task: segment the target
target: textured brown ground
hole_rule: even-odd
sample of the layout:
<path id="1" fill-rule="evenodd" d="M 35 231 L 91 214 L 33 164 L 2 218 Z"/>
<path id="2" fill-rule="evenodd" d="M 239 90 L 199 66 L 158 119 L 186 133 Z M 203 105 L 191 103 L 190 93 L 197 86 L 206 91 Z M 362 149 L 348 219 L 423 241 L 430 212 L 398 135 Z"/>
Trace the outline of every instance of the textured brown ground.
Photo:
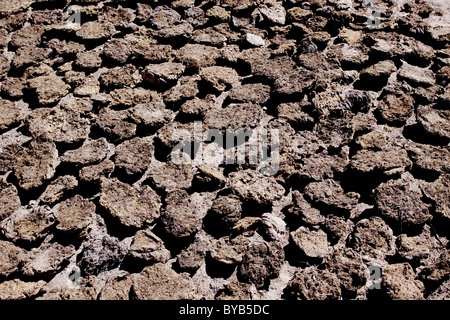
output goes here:
<path id="1" fill-rule="evenodd" d="M 450 108 L 450 22 L 448 1 L 372 1 L 382 11 L 380 29 L 368 28 L 368 1 L 298 0 L 145 1 L 101 0 L 0 0 L 0 299 L 441 299 L 450 299 Z M 264 176 L 255 165 L 180 165 L 172 162 L 169 153 L 179 141 L 172 134 L 184 130 L 193 131 L 195 120 L 203 121 L 203 129 L 278 129 L 280 134 L 280 162 L 277 174 Z M 368 266 L 379 266 L 382 272 L 380 289 L 373 289 Z M 81 11 L 81 26 L 67 23 L 70 8 Z"/>

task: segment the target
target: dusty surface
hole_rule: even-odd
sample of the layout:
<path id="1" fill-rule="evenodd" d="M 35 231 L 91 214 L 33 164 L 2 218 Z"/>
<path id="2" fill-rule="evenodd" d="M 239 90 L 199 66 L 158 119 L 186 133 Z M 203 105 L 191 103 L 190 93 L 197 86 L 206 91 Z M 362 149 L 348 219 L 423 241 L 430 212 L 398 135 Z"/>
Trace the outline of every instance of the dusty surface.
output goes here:
<path id="1" fill-rule="evenodd" d="M 372 0 L 381 12 L 379 28 L 371 28 L 367 1 L 325 0 L 231 0 L 211 1 L 67 0 L 59 1 L 15 0 L 0 2 L 0 299 L 450 299 L 450 108 L 450 2 L 446 0 Z M 210 139 L 203 161 L 180 165 L 170 157 L 171 150 L 180 144 L 196 146 L 198 135 L 210 130 L 220 137 L 228 130 L 277 129 L 279 133 L 279 158 L 276 172 L 269 173 L 245 156 L 243 163 L 210 163 L 216 153 L 235 150 Z M 373 267 L 381 268 L 380 278 L 369 274 Z M 196 128 L 195 121 L 203 121 L 200 132 Z M 244 140 L 243 147 L 250 148 L 251 142 Z"/>

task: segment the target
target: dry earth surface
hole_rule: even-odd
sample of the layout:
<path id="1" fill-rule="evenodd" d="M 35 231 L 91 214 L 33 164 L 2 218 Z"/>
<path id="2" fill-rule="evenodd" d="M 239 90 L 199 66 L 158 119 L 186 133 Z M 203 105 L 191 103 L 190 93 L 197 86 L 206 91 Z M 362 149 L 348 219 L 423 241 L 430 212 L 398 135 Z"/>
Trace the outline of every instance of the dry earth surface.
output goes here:
<path id="1" fill-rule="evenodd" d="M 148 1 L 130 0 L 0 0 L 0 299 L 450 299 L 450 85 L 450 2 L 446 0 L 358 0 L 203 0 Z M 275 175 L 263 174 L 257 164 L 178 164 L 170 156 L 171 149 L 181 141 L 176 132 L 194 132 L 194 121 L 202 121 L 203 129 L 277 129 L 279 133 L 279 167 Z M 379 286 L 368 269 L 382 270 Z M 381 17 L 371 19 L 370 4 L 377 6 Z"/>

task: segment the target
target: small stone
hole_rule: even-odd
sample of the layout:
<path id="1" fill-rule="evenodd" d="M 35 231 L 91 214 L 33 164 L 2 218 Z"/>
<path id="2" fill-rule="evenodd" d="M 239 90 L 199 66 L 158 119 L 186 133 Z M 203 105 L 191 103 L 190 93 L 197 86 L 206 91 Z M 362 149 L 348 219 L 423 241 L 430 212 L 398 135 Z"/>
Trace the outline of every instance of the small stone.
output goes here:
<path id="1" fill-rule="evenodd" d="M 71 110 L 77 112 L 81 114 L 86 114 L 92 111 L 93 107 L 93 102 L 91 99 L 87 98 L 77 98 L 70 95 L 69 96 L 61 101 L 60 105 L 62 110 Z"/>
<path id="2" fill-rule="evenodd" d="M 17 144 L 16 140 L 11 140 L 13 141 L 9 141 L 4 145 L 2 145 L 0 155 L 0 171 L 1 173 L 5 173 L 13 169 L 14 165 L 14 161 L 16 160 L 17 155 L 19 155 L 23 152 L 23 148 L 22 146 Z M 21 136 L 20 135 L 19 133 L 11 136 L 13 139 Z M 23 142 L 25 143 L 30 140 L 25 139 Z"/>
<path id="3" fill-rule="evenodd" d="M 113 280 L 107 285 L 104 286 L 99 296 L 99 300 L 129 300 L 130 292 L 132 284 L 131 276 L 127 275 L 125 276 L 118 277 Z"/>
<path id="4" fill-rule="evenodd" d="M 135 30 L 132 27 L 134 21 L 136 17 L 133 10 L 129 8 L 124 8 L 119 3 L 118 7 L 114 7 L 110 6 L 106 7 L 106 9 L 104 13 L 101 17 L 100 21 L 104 21 L 112 23 L 116 27 L 118 27 Z"/>
<path id="5" fill-rule="evenodd" d="M 314 266 L 299 270 L 294 274 L 294 278 L 290 280 L 284 291 L 284 294 L 289 297 L 294 298 L 297 300 L 337 300 L 341 298 L 340 280 L 337 276 L 327 270 L 321 270 Z"/>
<path id="6" fill-rule="evenodd" d="M 390 124 L 397 125 L 401 125 L 405 124 L 409 117 L 413 114 L 414 106 L 414 99 L 407 95 L 403 95 L 397 96 L 390 94 L 383 97 L 383 98 L 378 105 L 378 109 L 380 113 L 382 118 Z"/>
<path id="7" fill-rule="evenodd" d="M 115 163 L 118 168 L 124 169 L 126 173 L 130 175 L 143 173 L 151 162 L 152 157 L 154 150 L 153 139 L 149 137 L 141 138 L 137 137 L 130 140 L 128 140 L 117 146 L 115 151 L 116 155 L 115 159 Z"/>
<path id="8" fill-rule="evenodd" d="M 52 50 L 48 48 L 31 47 L 25 46 L 27 47 L 20 47 L 17 51 L 11 63 L 11 66 L 16 69 L 21 69 L 30 66 L 35 65 L 44 60 L 50 56 L 52 52 Z"/>
<path id="9" fill-rule="evenodd" d="M 422 196 L 420 189 L 414 186 L 414 180 L 401 179 L 399 180 L 391 180 L 378 186 L 374 192 L 377 208 L 381 213 L 384 216 L 397 222 L 400 226 L 407 227 L 411 225 L 421 225 L 431 220 L 432 216 L 429 212 L 430 205 L 425 203 L 421 200 Z"/>
<path id="10" fill-rule="evenodd" d="M 311 10 L 302 9 L 301 7 L 294 7 L 292 8 L 287 10 L 287 18 L 291 20 L 292 21 L 300 21 L 300 22 L 304 21 L 312 16 L 312 14 L 313 14 Z"/>
<path id="11" fill-rule="evenodd" d="M 284 25 L 286 22 L 286 11 L 282 5 L 278 3 L 277 4 L 270 7 L 264 6 L 259 8 L 258 10 L 260 14 L 262 14 L 263 17 L 269 21 L 274 24 Z"/>
<path id="12" fill-rule="evenodd" d="M 149 230 L 139 230 L 135 235 L 131 244 L 129 254 L 132 258 L 146 261 L 151 262 L 160 262 L 164 263 L 168 261 L 171 256 L 169 251 L 165 248 L 162 240 Z"/>
<path id="13" fill-rule="evenodd" d="M 203 26 L 207 23 L 209 19 L 205 16 L 205 13 L 203 9 L 199 7 L 193 6 L 191 6 L 184 11 L 184 17 L 186 21 L 187 22 L 191 24 L 195 28 Z M 185 0 L 188 1 L 196 1 L 194 0 Z M 184 0 L 179 0 L 182 1 L 186 1 Z M 173 7 L 173 2 L 172 5 Z"/>
<path id="14" fill-rule="evenodd" d="M 252 233 L 260 226 L 261 222 L 261 218 L 259 217 L 244 217 L 236 222 L 234 227 L 233 228 L 233 232 L 237 234 Z"/>
<path id="15" fill-rule="evenodd" d="M 396 250 L 393 232 L 389 226 L 379 217 L 371 217 L 367 219 L 360 220 L 355 226 L 355 230 L 351 238 L 350 242 L 353 248 L 356 252 L 360 253 L 363 258 L 369 261 L 372 259 L 375 260 L 384 260 L 388 256 L 394 255 Z"/>
<path id="16" fill-rule="evenodd" d="M 82 116 L 76 110 L 64 109 L 57 107 L 52 108 L 42 108 L 36 109 L 27 117 L 26 122 L 31 135 L 36 138 L 41 137 L 56 142 L 73 143 L 82 141 L 88 137 L 90 130 L 90 122 L 88 118 Z"/>
<path id="17" fill-rule="evenodd" d="M 187 76 L 185 77 L 181 77 L 178 81 L 177 85 L 173 87 L 168 90 L 163 94 L 163 98 L 165 103 L 172 106 L 176 106 L 188 99 L 194 98 L 199 92 L 198 85 L 198 79 L 197 75 L 193 77 Z"/>
<path id="18" fill-rule="evenodd" d="M 105 72 L 100 75 L 100 84 L 107 88 L 114 88 L 131 87 L 137 84 L 142 80 L 138 70 L 134 65 L 129 64 L 123 67 L 117 67 L 109 70 Z"/>
<path id="19" fill-rule="evenodd" d="M 352 222 L 344 217 L 331 214 L 329 214 L 324 221 L 323 226 L 332 241 L 338 241 L 341 239 L 345 239 L 353 229 L 354 226 Z"/>
<path id="20" fill-rule="evenodd" d="M 14 13 L 19 12 L 28 8 L 36 1 L 34 0 L 11 0 L 6 2 L 2 2 L 1 6 L 0 7 L 0 16 L 7 16 Z"/>
<path id="21" fill-rule="evenodd" d="M 76 31 L 76 35 L 81 38 L 85 40 L 102 40 L 110 37 L 115 34 L 116 31 L 114 27 L 111 23 L 103 23 L 96 21 L 90 21 L 82 24 L 80 29 Z"/>
<path id="22" fill-rule="evenodd" d="M 74 89 L 74 95 L 81 96 L 90 96 L 94 95 L 99 94 L 100 90 L 100 83 L 98 80 L 91 78 L 87 77 L 83 82 L 83 83 Z"/>
<path id="23" fill-rule="evenodd" d="M 96 210 L 95 205 L 90 201 L 78 195 L 75 196 L 60 203 L 55 207 L 55 217 L 57 221 L 56 229 L 69 234 L 73 234 L 79 237 L 84 237 L 93 220 Z"/>
<path id="24" fill-rule="evenodd" d="M 22 248 L 15 246 L 12 242 L 4 241 L 0 240 L 0 252 L 2 253 L 0 257 L 0 276 L 7 277 L 12 274 L 18 271 L 19 265 L 21 262 L 21 258 L 26 253 Z"/>
<path id="25" fill-rule="evenodd" d="M 327 234 L 321 230 L 316 231 L 307 229 L 306 227 L 301 227 L 296 230 L 290 233 L 291 238 L 294 243 L 302 253 L 311 258 L 323 258 L 328 255 L 328 245 Z"/>
<path id="26" fill-rule="evenodd" d="M 248 131 L 256 127 L 260 122 L 263 116 L 263 112 L 261 107 L 255 104 L 249 103 L 244 103 L 240 104 L 231 104 L 222 109 L 213 108 L 205 115 L 204 123 L 209 129 L 219 129 L 223 135 L 226 131 L 238 133 L 244 131 Z"/>
<path id="27" fill-rule="evenodd" d="M 329 61 L 338 61 L 344 70 L 349 70 L 360 69 L 367 64 L 369 60 L 369 56 L 367 53 L 367 49 L 359 43 L 355 45 L 350 45 L 346 43 L 341 43 L 337 44 L 334 44 L 327 47 L 326 56 Z"/>
<path id="28" fill-rule="evenodd" d="M 189 67 L 199 68 L 212 66 L 216 64 L 216 60 L 221 56 L 219 49 L 213 47 L 200 44 L 187 44 L 176 52 L 176 56 L 180 62 L 184 64 Z"/>
<path id="29" fill-rule="evenodd" d="M 364 87 L 370 89 L 375 90 L 379 90 L 386 84 L 388 79 L 391 74 L 397 70 L 395 64 L 390 60 L 386 60 L 377 63 L 367 68 L 362 70 L 360 74 L 360 79 Z"/>
<path id="30" fill-rule="evenodd" d="M 13 280 L 5 281 L 0 284 L 0 300 L 19 300 L 30 299 L 34 297 L 39 293 L 46 283 L 46 282 L 42 280 L 35 282 L 25 282 L 18 279 Z M 17 2 L 19 0 L 13 0 L 13 2 Z"/>
<path id="31" fill-rule="evenodd" d="M 235 70 L 227 67 L 214 66 L 210 67 L 205 67 L 200 69 L 200 76 L 209 84 L 216 90 L 220 92 L 224 90 L 239 81 L 239 76 Z"/>
<path id="32" fill-rule="evenodd" d="M 176 238 L 181 239 L 192 236 L 194 234 L 199 231 L 202 225 L 202 218 L 196 212 L 196 207 L 190 195 L 185 190 L 177 190 L 169 193 L 166 198 L 166 209 L 161 218 L 163 224 L 166 232 L 170 235 Z"/>
<path id="33" fill-rule="evenodd" d="M 225 45 L 225 44 L 228 40 L 226 36 L 210 27 L 208 28 L 202 29 L 198 29 L 193 32 L 191 37 L 194 42 L 197 43 L 208 45 L 219 46 L 219 47 Z"/>
<path id="34" fill-rule="evenodd" d="M 244 11 L 254 7 L 258 4 L 253 1 L 249 0 L 225 0 L 221 1 L 221 6 L 237 12 Z"/>
<path id="35" fill-rule="evenodd" d="M 270 281 L 270 279 L 278 276 L 284 260 L 284 251 L 275 244 L 255 239 L 247 244 L 244 256 L 243 255 L 242 262 L 238 269 L 238 279 L 244 282 L 254 284 L 258 288 L 262 288 L 268 285 Z"/>
<path id="36" fill-rule="evenodd" d="M 281 247 L 285 247 L 289 242 L 289 236 L 286 223 L 281 218 L 274 215 L 270 213 L 264 213 L 261 217 L 261 223 L 262 229 L 265 235 L 272 241 L 278 243 Z"/>
<path id="37" fill-rule="evenodd" d="M 325 180 L 320 182 L 313 182 L 307 185 L 304 192 L 305 195 L 314 202 L 318 202 L 337 209 L 348 211 L 352 210 L 358 203 L 359 195 L 353 192 L 345 193 L 339 183 L 335 181 L 330 179 Z"/>
<path id="38" fill-rule="evenodd" d="M 128 106 L 133 107 L 139 104 L 145 104 L 153 102 L 155 103 L 161 100 L 160 94 L 154 91 L 143 89 L 145 88 L 122 88 L 114 90 L 110 94 L 112 99 L 111 104 L 113 106 Z"/>
<path id="39" fill-rule="evenodd" d="M 39 247 L 32 250 L 25 256 L 21 270 L 25 276 L 35 276 L 52 275 L 57 273 L 62 268 L 63 264 L 67 262 L 69 258 L 75 254 L 74 246 L 70 245 L 66 247 L 58 243 L 51 243 L 47 244 L 44 244 Z"/>
<path id="40" fill-rule="evenodd" d="M 180 252 L 177 257 L 177 263 L 180 268 L 189 272 L 193 272 L 199 269 L 205 262 L 206 253 L 209 245 L 211 241 L 210 240 L 206 233 L 205 234 L 201 229 L 195 236 L 192 244 L 187 248 Z"/>
<path id="41" fill-rule="evenodd" d="M 246 36 L 246 41 L 250 44 L 256 47 L 261 47 L 265 45 L 265 42 L 263 38 L 257 35 L 251 34 L 252 33 L 247 33 Z"/>
<path id="42" fill-rule="evenodd" d="M 133 284 L 131 292 L 132 297 L 134 297 L 139 300 L 193 300 L 198 290 L 198 285 L 185 273 L 178 274 L 169 267 L 161 263 L 157 263 L 157 264 L 144 268 L 141 273 L 132 275 Z"/>
<path id="43" fill-rule="evenodd" d="M 60 77 L 54 76 L 43 76 L 35 78 L 28 81 L 28 86 L 36 93 L 38 100 L 41 105 L 47 105 L 52 104 L 58 101 L 63 97 L 69 93 L 70 87 L 62 81 Z"/>
<path id="44" fill-rule="evenodd" d="M 17 192 L 17 188 L 13 184 L 7 183 L 1 180 L 0 181 L 0 221 L 8 217 L 14 212 L 21 207 L 21 202 Z"/>
<path id="45" fill-rule="evenodd" d="M 48 142 L 32 141 L 29 148 L 23 149 L 21 153 L 17 155 L 13 163 L 14 176 L 18 179 L 20 188 L 28 190 L 38 187 L 53 178 L 57 167 L 60 162 L 58 159 L 58 152 L 54 143 Z"/>
<path id="46" fill-rule="evenodd" d="M 10 77 L 3 79 L 3 85 L 2 83 L 1 91 L 9 97 L 12 98 L 19 98 L 23 97 L 23 91 L 26 86 L 26 80 L 23 78 L 19 78 Z M 6 118 L 7 119 L 11 119 L 8 117 L 11 113 L 4 113 L 6 114 L 1 116 Z M 5 121 L 2 118 L 1 122 Z M 8 73 L 6 72 L 6 70 L 4 74 Z"/>
<path id="47" fill-rule="evenodd" d="M 328 116 L 320 117 L 318 122 L 315 125 L 313 129 L 316 133 L 316 136 L 320 139 L 322 143 L 332 148 L 341 148 L 349 144 L 353 140 L 354 134 L 354 127 L 352 123 L 353 113 L 349 110 L 342 110 L 333 112 Z"/>
<path id="48" fill-rule="evenodd" d="M 42 194 L 39 198 L 43 203 L 49 204 L 54 203 L 62 198 L 67 193 L 76 189 L 78 185 L 78 182 L 74 176 L 68 175 L 64 175 L 66 176 L 61 176 L 56 179 L 50 183 Z"/>
<path id="49" fill-rule="evenodd" d="M 15 47 L 32 46 L 37 46 L 41 42 L 41 38 L 45 30 L 42 26 L 36 25 L 29 25 L 31 26 L 24 27 L 18 30 L 12 34 L 10 44 Z"/>
<path id="50" fill-rule="evenodd" d="M 398 236 L 396 241 L 399 255 L 404 258 L 408 260 L 419 259 L 426 259 L 430 254 L 432 250 L 433 245 L 436 245 L 437 243 L 436 239 L 431 237 L 430 230 L 429 226 L 424 226 L 422 233 L 416 236 L 409 236 L 406 234 L 402 234 Z"/>
<path id="51" fill-rule="evenodd" d="M 146 67 L 142 74 L 143 79 L 151 84 L 160 85 L 173 83 L 177 81 L 185 71 L 185 66 L 179 63 L 167 62 L 165 63 L 157 64 L 153 64 Z"/>
<path id="52" fill-rule="evenodd" d="M 125 257 L 128 251 L 127 245 L 123 242 L 119 242 L 118 239 L 107 234 L 94 234 L 91 232 L 83 246 L 82 250 L 77 257 L 77 265 L 80 269 L 82 274 L 87 276 L 92 275 L 98 275 L 103 270 L 117 266 Z"/>
<path id="53" fill-rule="evenodd" d="M 82 85 L 86 79 L 86 76 L 84 72 L 78 71 L 69 70 L 64 74 L 64 78 L 65 82 L 72 86 L 77 87 Z"/>
<path id="54" fill-rule="evenodd" d="M 171 4 L 173 8 L 180 8 L 185 9 L 189 8 L 194 7 L 195 3 L 195 0 L 176 0 L 171 3 Z"/>
<path id="55" fill-rule="evenodd" d="M 450 164 L 448 160 L 450 156 L 450 151 L 447 147 L 442 147 L 425 144 L 414 143 L 410 141 L 405 147 L 415 165 L 421 169 L 427 171 L 431 171 L 441 173 L 448 172 L 450 169 Z"/>
<path id="56" fill-rule="evenodd" d="M 450 67 L 448 66 L 444 66 L 438 71 L 436 76 L 437 76 L 438 83 L 442 85 L 443 86 L 447 86 L 450 82 Z"/>
<path id="57" fill-rule="evenodd" d="M 261 76 L 270 80 L 275 81 L 280 75 L 285 74 L 290 74 L 294 70 L 296 65 L 294 61 L 288 57 L 283 56 L 272 59 L 268 59 L 268 57 L 255 58 L 255 60 L 251 61 L 251 71 L 254 76 Z"/>
<path id="58" fill-rule="evenodd" d="M 358 30 L 353 30 L 345 28 L 343 28 L 340 32 L 338 38 L 341 41 L 350 45 L 356 45 L 362 41 L 364 34 L 362 31 Z"/>
<path id="59" fill-rule="evenodd" d="M 135 188 L 116 179 L 101 179 L 101 188 L 100 205 L 106 209 L 109 213 L 123 225 L 127 227 L 141 228 L 145 225 L 148 225 L 160 216 L 161 201 L 160 198 L 155 191 L 148 186 L 144 186 L 140 188 Z"/>
<path id="60" fill-rule="evenodd" d="M 170 149 L 169 154 L 173 149 L 174 147 L 181 143 L 185 143 L 187 140 L 191 140 L 194 129 L 194 123 L 190 122 L 191 123 L 182 123 L 175 121 L 170 121 L 159 129 L 157 134 L 157 138 L 154 142 L 161 143 L 164 148 Z"/>
<path id="61" fill-rule="evenodd" d="M 241 54 L 240 55 L 240 50 L 239 46 L 231 44 L 232 45 L 226 45 L 222 48 L 220 50 L 221 55 L 224 60 L 230 62 L 237 62 Z"/>
<path id="62" fill-rule="evenodd" d="M 252 103 L 256 104 L 263 105 L 270 99 L 271 88 L 263 84 L 258 83 L 254 84 L 246 84 L 241 86 L 235 87 L 231 89 L 228 95 L 229 99 L 234 102 Z"/>
<path id="63" fill-rule="evenodd" d="M 423 292 L 425 288 L 422 282 L 418 280 L 415 280 L 415 274 L 411 266 L 407 263 L 401 263 L 399 264 L 394 264 L 388 265 L 383 269 L 382 286 L 386 292 L 387 296 L 391 299 L 396 300 L 423 300 Z"/>
<path id="64" fill-rule="evenodd" d="M 361 172 L 385 172 L 389 170 L 395 170 L 403 173 L 406 169 L 411 167 L 412 163 L 408 156 L 407 152 L 402 148 L 397 147 L 393 147 L 380 151 L 365 149 L 359 150 L 352 158 L 350 164 L 351 168 Z"/>
<path id="65" fill-rule="evenodd" d="M 214 108 L 215 104 L 213 99 L 210 96 L 205 99 L 201 99 L 195 96 L 194 98 L 185 102 L 181 107 L 180 112 L 184 117 L 195 120 L 202 120 L 207 113 L 209 111 Z"/>
<path id="66" fill-rule="evenodd" d="M 345 158 L 335 155 L 331 156 L 324 154 L 317 154 L 305 159 L 304 163 L 301 167 L 300 177 L 317 181 L 321 181 L 325 179 L 330 179 L 334 177 L 335 172 L 344 172 L 346 167 L 348 163 Z"/>
<path id="67" fill-rule="evenodd" d="M 191 166 L 184 164 L 175 164 L 172 162 L 168 162 L 154 169 L 149 173 L 149 176 L 158 189 L 162 189 L 168 192 L 174 191 L 178 189 L 187 189 L 191 187 L 194 174 Z"/>
<path id="68" fill-rule="evenodd" d="M 4 55 L 0 55 L 0 70 L 1 74 L 0 76 L 0 80 L 4 80 L 3 79 L 11 68 L 11 61 Z M 4 30 L 2 29 L 0 29 L 0 30 Z"/>
<path id="69" fill-rule="evenodd" d="M 172 9 L 167 6 L 158 6 L 150 13 L 149 20 L 150 24 L 154 27 L 158 29 L 162 29 L 168 26 L 174 25 L 180 21 L 181 21 L 181 17 L 179 13 L 176 11 Z"/>
<path id="70" fill-rule="evenodd" d="M 157 36 L 158 37 L 164 40 L 166 40 L 179 41 L 179 40 L 191 38 L 191 34 L 193 33 L 194 29 L 191 24 L 190 24 L 186 22 L 181 22 L 181 23 L 171 26 L 166 27 L 158 31 Z"/>
<path id="71" fill-rule="evenodd" d="M 0 227 L 1 231 L 6 238 L 12 240 L 13 242 L 22 241 L 31 242 L 31 243 L 44 238 L 48 233 L 54 222 L 54 218 L 53 213 L 48 206 L 40 206 L 33 202 L 28 205 L 28 206 L 20 208 L 7 218 L 0 223 Z"/>
<path id="72" fill-rule="evenodd" d="M 423 267 L 421 267 L 419 276 L 424 282 L 436 284 L 446 280 L 450 273 L 450 250 L 441 249 L 448 243 L 444 237 L 444 244 L 441 239 L 438 246 L 439 250 L 433 250 L 428 259 L 422 259 Z"/>
<path id="73" fill-rule="evenodd" d="M 288 214 L 301 218 L 305 222 L 309 224 L 316 225 L 321 224 L 325 221 L 325 217 L 322 215 L 318 209 L 312 207 L 310 203 L 305 200 L 303 194 L 297 190 L 292 191 L 292 206 L 288 208 Z"/>
<path id="74" fill-rule="evenodd" d="M 136 56 L 136 58 L 141 59 L 144 61 L 147 61 L 151 63 L 160 63 L 167 62 L 173 56 L 174 52 L 171 45 L 165 44 L 140 43 L 139 43 L 137 44 L 133 44 L 132 49 L 132 54 Z"/>
<path id="75" fill-rule="evenodd" d="M 274 89 L 276 93 L 287 95 L 294 95 L 305 91 L 311 88 L 316 81 L 314 73 L 304 68 L 300 67 L 294 72 L 289 74 L 280 74 L 278 78 L 274 81 Z"/>
<path id="76" fill-rule="evenodd" d="M 381 131 L 376 130 L 378 131 L 372 131 L 368 133 L 358 137 L 355 142 L 360 146 L 365 149 L 371 149 L 382 150 L 386 143 L 386 135 Z"/>
<path id="77" fill-rule="evenodd" d="M 103 57 L 111 61 L 122 64 L 125 64 L 128 60 L 131 54 L 131 50 L 129 47 L 127 42 L 121 39 L 112 39 L 105 44 L 103 50 Z"/>
<path id="78" fill-rule="evenodd" d="M 212 7 L 206 11 L 206 16 L 209 18 L 219 22 L 225 22 L 229 20 L 230 20 L 231 15 L 230 14 L 227 10 L 220 6 L 214 6 Z"/>
<path id="79" fill-rule="evenodd" d="M 8 43 L 9 42 L 8 35 L 8 31 L 5 29 L 1 28 L 0 31 L 0 46 L 1 48 L 5 47 Z M 1 67 L 0 69 L 1 71 Z"/>
<path id="80" fill-rule="evenodd" d="M 436 212 L 446 219 L 450 221 L 450 189 L 446 186 L 450 185 L 450 174 L 442 174 L 438 179 L 433 182 L 422 187 L 421 188 L 424 194 L 435 203 L 435 208 Z"/>
<path id="81" fill-rule="evenodd" d="M 278 118 L 286 121 L 290 123 L 293 127 L 297 127 L 301 128 L 303 127 L 307 127 L 313 124 L 314 118 L 306 112 L 305 108 L 301 104 L 297 103 L 281 103 L 277 108 L 277 112 Z"/>
<path id="82" fill-rule="evenodd" d="M 149 129 L 158 129 L 171 120 L 175 117 L 174 112 L 166 108 L 164 102 L 153 102 L 145 104 L 139 104 L 132 108 L 130 112 L 130 116 L 133 121 L 142 126 Z"/>
<path id="83" fill-rule="evenodd" d="M 450 141 L 450 110 L 439 110 L 429 107 L 419 106 L 417 109 L 417 118 L 419 123 L 424 129 L 428 133 L 441 139 L 445 141 Z"/>
<path id="84" fill-rule="evenodd" d="M 77 56 L 77 60 L 75 61 L 75 65 L 80 68 L 83 69 L 90 70 L 94 70 L 100 68 L 102 64 L 102 60 L 100 56 L 100 52 L 92 51 L 88 51 L 86 52 L 78 53 Z"/>
<path id="85" fill-rule="evenodd" d="M 243 236 L 239 236 L 231 239 L 229 237 L 225 237 L 221 238 L 214 242 L 209 246 L 209 250 L 211 255 L 211 258 L 220 263 L 228 265 L 236 265 L 242 262 L 248 240 Z"/>
<path id="86" fill-rule="evenodd" d="M 406 81 L 410 84 L 414 86 L 422 86 L 427 87 L 431 86 L 435 84 L 435 78 L 434 74 L 432 70 L 426 69 L 411 65 L 405 62 L 404 62 L 398 73 L 398 78 Z"/>
<path id="87" fill-rule="evenodd" d="M 113 152 L 113 145 L 108 143 L 105 138 L 101 138 L 94 140 L 87 139 L 80 148 L 74 150 L 70 150 L 61 155 L 60 159 L 64 162 L 76 164 L 86 165 L 96 163 L 101 161 Z"/>
<path id="88" fill-rule="evenodd" d="M 71 41 L 60 40 L 56 38 L 52 38 L 48 43 L 49 48 L 53 49 L 58 55 L 72 55 L 72 56 L 85 51 L 85 47 L 84 45 L 77 42 Z"/>
<path id="89" fill-rule="evenodd" d="M 79 175 L 80 179 L 84 182 L 100 182 L 101 178 L 104 177 L 110 177 L 111 173 L 113 172 L 115 167 L 113 162 L 110 160 L 106 160 L 98 164 L 85 167 L 84 167 L 79 171 Z"/>
<path id="90" fill-rule="evenodd" d="M 237 197 L 233 196 L 219 196 L 213 201 L 211 209 L 208 218 L 211 225 L 211 229 L 215 231 L 219 231 L 223 233 L 229 232 L 234 226 L 237 221 L 241 218 L 242 208 L 241 202 Z"/>
<path id="91" fill-rule="evenodd" d="M 342 289 L 351 292 L 355 292 L 367 283 L 367 267 L 359 253 L 350 248 L 340 247 L 334 247 L 336 248 L 333 253 L 325 258 L 325 268 L 337 276 L 340 280 Z"/>
<path id="92" fill-rule="evenodd" d="M 231 188 L 235 191 L 242 197 L 244 201 L 256 203 L 262 205 L 271 205 L 274 201 L 278 200 L 283 196 L 285 191 L 283 187 L 277 183 L 275 179 L 271 176 L 265 176 L 259 172 L 251 170 L 245 170 L 243 171 L 232 172 L 229 176 L 229 180 L 228 182 Z"/>
<path id="93" fill-rule="evenodd" d="M 137 126 L 135 124 L 128 121 L 129 113 L 127 110 L 113 110 L 109 108 L 104 108 L 100 110 L 100 111 L 96 122 L 100 129 L 101 129 L 115 139 L 120 140 L 130 139 L 135 135 Z"/>

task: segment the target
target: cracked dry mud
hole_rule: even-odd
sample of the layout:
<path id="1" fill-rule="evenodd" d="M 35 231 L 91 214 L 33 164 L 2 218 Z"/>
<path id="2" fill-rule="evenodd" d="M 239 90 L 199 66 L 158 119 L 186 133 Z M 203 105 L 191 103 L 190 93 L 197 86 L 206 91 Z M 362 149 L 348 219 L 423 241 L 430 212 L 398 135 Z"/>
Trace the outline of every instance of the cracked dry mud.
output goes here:
<path id="1" fill-rule="evenodd" d="M 182 0 L 168 1 L 110 0 L 13 0 L 0 2 L 0 299 L 383 299 L 450 299 L 450 32 L 449 3 L 445 0 L 372 0 L 381 12 L 379 28 L 370 28 L 369 1 L 331 0 Z M 278 172 L 266 175 L 255 163 L 213 165 L 209 163 L 179 164 L 171 160 L 170 151 L 183 140 L 181 132 L 194 133 L 194 121 L 202 121 L 203 130 L 275 129 L 279 131 Z M 381 268 L 378 290 L 368 269 Z M 79 12 L 80 24 L 68 22 L 70 13 Z"/>

